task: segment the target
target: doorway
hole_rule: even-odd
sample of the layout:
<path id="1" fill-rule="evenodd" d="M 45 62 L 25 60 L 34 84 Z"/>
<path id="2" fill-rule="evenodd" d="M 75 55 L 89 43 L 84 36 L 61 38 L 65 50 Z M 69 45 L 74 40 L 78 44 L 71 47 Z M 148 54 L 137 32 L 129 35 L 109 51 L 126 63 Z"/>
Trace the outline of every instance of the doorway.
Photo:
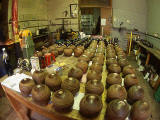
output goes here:
<path id="1" fill-rule="evenodd" d="M 88 7 L 90 8 L 84 7 L 86 8 L 80 8 L 81 13 L 80 24 L 80 30 L 86 34 L 89 35 L 99 35 L 100 33 L 100 29 L 101 25 L 100 21 L 101 23 L 101 10 L 100 8 Z"/>

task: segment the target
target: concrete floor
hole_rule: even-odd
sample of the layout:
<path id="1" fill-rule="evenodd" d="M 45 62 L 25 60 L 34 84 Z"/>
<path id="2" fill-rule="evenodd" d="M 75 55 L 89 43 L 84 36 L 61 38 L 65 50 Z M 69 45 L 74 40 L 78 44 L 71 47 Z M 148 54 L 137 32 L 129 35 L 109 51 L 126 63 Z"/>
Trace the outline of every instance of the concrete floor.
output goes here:
<path id="1" fill-rule="evenodd" d="M 0 120 L 19 120 L 15 112 L 10 105 L 9 102 L 6 97 L 1 97 L 0 100 Z"/>
<path id="2" fill-rule="evenodd" d="M 149 102 L 152 114 L 151 119 L 152 120 L 160 120 L 160 113 L 159 115 L 160 109 L 160 103 L 157 103 L 154 98 L 153 93 L 154 95 L 154 92 L 147 82 L 147 80 L 146 82 L 143 78 L 143 74 L 142 73 L 137 71 L 137 75 L 138 75 L 140 80 L 140 84 L 144 89 L 145 93 L 145 97 L 144 99 Z M 9 104 L 9 103 L 6 97 L 2 97 L 1 99 L 0 97 L 0 120 L 19 120 L 14 111 Z M 132 65 L 136 68 L 138 67 L 134 56 L 128 56 L 128 59 L 131 65 Z"/>
<path id="3" fill-rule="evenodd" d="M 156 102 L 153 95 L 154 95 L 155 92 L 154 91 L 150 86 L 148 82 L 147 81 L 143 79 L 143 74 L 137 70 L 137 71 L 136 73 L 140 80 L 140 83 L 139 83 L 144 89 L 145 95 L 144 100 L 148 101 L 148 102 L 150 105 L 151 110 L 152 114 L 151 116 L 151 120 L 160 120 L 160 103 Z M 135 56 L 131 55 L 133 56 L 128 56 L 129 63 L 136 68 L 138 67 L 137 63 L 136 62 Z"/>

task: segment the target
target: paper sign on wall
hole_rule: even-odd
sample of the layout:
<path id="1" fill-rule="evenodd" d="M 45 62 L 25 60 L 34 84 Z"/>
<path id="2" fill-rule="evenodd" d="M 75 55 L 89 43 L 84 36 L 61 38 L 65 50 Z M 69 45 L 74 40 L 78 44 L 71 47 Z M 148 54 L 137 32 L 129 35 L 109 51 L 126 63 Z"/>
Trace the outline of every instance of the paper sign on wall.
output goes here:
<path id="1" fill-rule="evenodd" d="M 106 19 L 102 18 L 101 21 L 101 26 L 105 26 L 106 24 Z"/>

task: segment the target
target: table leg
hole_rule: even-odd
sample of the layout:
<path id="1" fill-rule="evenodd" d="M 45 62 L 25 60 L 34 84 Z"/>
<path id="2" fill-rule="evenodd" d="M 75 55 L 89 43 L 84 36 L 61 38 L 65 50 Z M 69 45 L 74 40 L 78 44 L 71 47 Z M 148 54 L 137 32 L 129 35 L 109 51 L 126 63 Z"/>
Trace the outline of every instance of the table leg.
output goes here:
<path id="1" fill-rule="evenodd" d="M 0 83 L 0 97 L 4 96 L 5 94 L 1 85 Z"/>
<path id="2" fill-rule="evenodd" d="M 4 89 L 6 96 L 8 99 L 11 105 L 16 112 L 18 117 L 21 119 L 19 120 L 30 120 L 27 114 L 28 114 L 28 110 L 24 105 L 20 103 L 11 96 L 8 94 L 7 93 L 5 90 L 6 89 Z"/>
<path id="3" fill-rule="evenodd" d="M 137 56 L 140 52 L 141 51 L 141 47 L 139 47 L 139 48 L 135 55 Z"/>
<path id="4" fill-rule="evenodd" d="M 144 65 L 148 65 L 150 60 L 150 53 L 147 53 L 147 54 L 146 64 Z"/>

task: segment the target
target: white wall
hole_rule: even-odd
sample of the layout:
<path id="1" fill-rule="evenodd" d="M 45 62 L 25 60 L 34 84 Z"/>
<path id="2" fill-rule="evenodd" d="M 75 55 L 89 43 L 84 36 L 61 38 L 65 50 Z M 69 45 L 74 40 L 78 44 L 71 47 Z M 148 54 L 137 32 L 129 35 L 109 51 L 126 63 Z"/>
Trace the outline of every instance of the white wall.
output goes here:
<path id="1" fill-rule="evenodd" d="M 18 19 L 19 21 L 30 20 L 39 20 L 46 19 L 46 20 L 48 19 L 47 12 L 47 0 L 18 0 Z M 26 27 L 35 26 L 39 26 L 46 25 L 49 23 L 46 21 L 32 21 L 28 22 L 22 22 L 24 23 L 19 22 L 20 27 L 21 29 Z M 9 0 L 9 6 L 8 15 L 8 19 L 11 19 L 12 15 L 11 13 L 12 9 L 12 0 Z M 11 39 L 12 33 L 12 28 L 10 24 L 9 29 L 9 36 Z M 39 28 L 37 27 L 33 27 L 35 28 L 26 28 L 32 31 L 33 33 Z M 44 28 L 45 27 L 38 27 L 40 28 Z"/>
<path id="2" fill-rule="evenodd" d="M 119 23 L 122 22 L 124 22 L 124 25 L 123 26 L 128 28 L 131 29 L 136 28 L 140 30 L 141 31 L 146 31 L 147 15 L 147 4 L 146 0 L 113 0 L 113 24 L 115 27 L 119 27 Z M 127 21 L 128 19 L 129 23 Z"/>
<path id="3" fill-rule="evenodd" d="M 122 22 L 124 22 L 124 25 L 123 23 L 122 27 L 126 27 L 128 29 L 133 29 L 135 28 L 141 31 L 145 32 L 146 31 L 147 21 L 147 0 L 112 0 L 113 10 L 113 27 L 121 27 L 118 25 Z M 120 41 L 120 46 L 126 50 L 127 44 L 127 42 L 126 31 L 123 31 L 119 32 L 118 29 L 113 29 L 111 33 L 112 36 L 114 37 L 118 37 Z"/>
<path id="4" fill-rule="evenodd" d="M 159 4 L 160 6 L 160 0 L 147 0 L 148 2 L 148 14 L 147 19 L 148 17 L 147 21 L 148 19 L 147 24 L 147 30 L 149 34 L 153 35 L 154 33 L 158 33 L 158 34 L 160 38 L 160 24 L 159 19 L 160 21 L 160 15 L 159 13 L 160 9 Z M 152 37 L 147 37 L 149 41 L 153 43 L 154 47 L 158 48 L 159 49 L 160 49 L 160 45 L 158 44 L 160 44 L 160 40 L 156 39 Z"/>
<path id="5" fill-rule="evenodd" d="M 47 1 L 43 0 L 19 0 L 18 6 L 19 12 L 18 10 L 19 14 L 18 12 L 19 21 L 24 20 L 29 20 L 33 19 L 40 20 L 45 20 L 43 19 L 47 20 Z M 46 25 L 49 23 L 45 21 L 35 21 L 37 22 L 30 21 L 32 22 L 23 23 L 19 23 L 20 27 L 23 28 L 30 26 L 36 26 L 40 25 L 39 26 Z M 29 29 L 33 32 L 35 32 L 36 29 L 38 29 L 38 28 L 37 26 L 37 28 L 31 28 Z M 44 28 L 42 27 L 38 27 L 40 28 Z"/>

